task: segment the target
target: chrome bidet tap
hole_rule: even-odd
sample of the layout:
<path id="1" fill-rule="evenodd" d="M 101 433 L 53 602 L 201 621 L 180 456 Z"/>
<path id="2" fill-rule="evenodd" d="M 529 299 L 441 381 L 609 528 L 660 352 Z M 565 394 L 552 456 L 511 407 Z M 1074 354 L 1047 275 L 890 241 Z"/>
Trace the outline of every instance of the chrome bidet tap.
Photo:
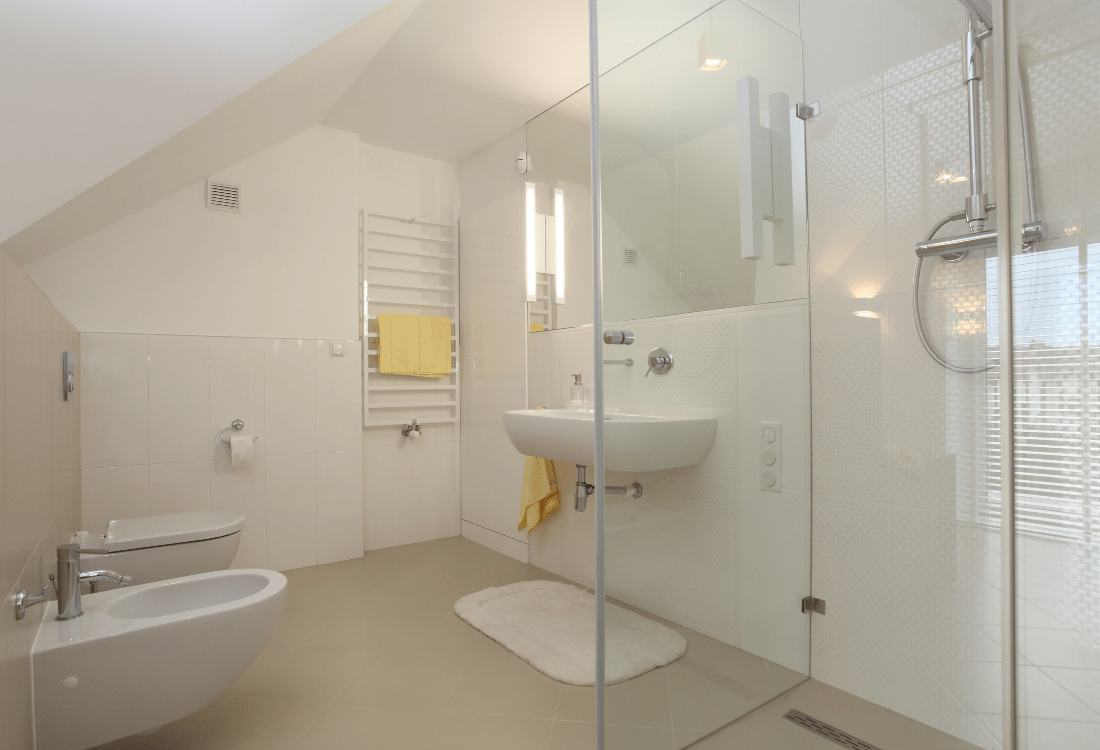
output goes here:
<path id="1" fill-rule="evenodd" d="M 71 620 L 83 615 L 80 582 L 114 581 L 122 586 L 129 586 L 132 577 L 109 570 L 101 570 L 85 572 L 80 572 L 80 562 L 81 546 L 77 544 L 66 544 L 57 546 L 57 567 L 56 588 L 58 608 L 57 620 Z"/>

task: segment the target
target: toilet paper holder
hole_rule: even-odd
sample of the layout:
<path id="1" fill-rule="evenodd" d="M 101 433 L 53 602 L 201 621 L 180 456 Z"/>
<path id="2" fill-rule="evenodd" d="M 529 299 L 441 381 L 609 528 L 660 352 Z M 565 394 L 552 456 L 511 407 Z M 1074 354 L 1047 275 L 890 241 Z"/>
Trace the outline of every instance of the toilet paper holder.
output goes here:
<path id="1" fill-rule="evenodd" d="M 223 443 L 228 444 L 231 442 L 224 437 L 224 433 L 230 429 L 241 430 L 244 428 L 244 422 L 240 419 L 235 419 L 231 424 L 231 426 L 222 430 L 219 434 L 219 438 Z M 254 435 L 251 442 L 255 442 L 259 437 Z"/>

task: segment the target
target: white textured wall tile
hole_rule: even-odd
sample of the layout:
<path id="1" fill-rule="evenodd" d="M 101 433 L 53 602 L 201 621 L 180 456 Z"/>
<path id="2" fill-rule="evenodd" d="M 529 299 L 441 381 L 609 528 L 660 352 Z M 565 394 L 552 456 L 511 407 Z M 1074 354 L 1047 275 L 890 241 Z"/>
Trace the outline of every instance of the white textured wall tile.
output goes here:
<path id="1" fill-rule="evenodd" d="M 890 599 L 892 584 L 885 562 L 890 558 L 895 507 L 880 503 L 846 498 L 815 491 L 813 501 L 813 596 L 827 601 L 827 616 L 811 618 L 812 633 L 811 672 L 815 678 L 883 706 L 889 706 L 891 665 L 890 634 Z"/>
<path id="2" fill-rule="evenodd" d="M 954 65 L 958 84 L 958 66 L 961 62 L 966 13 L 956 0 L 879 0 L 882 32 L 881 41 L 884 85 L 889 86 L 912 78 L 931 69 Z M 903 29 L 906 33 L 897 33 Z"/>
<path id="3" fill-rule="evenodd" d="M 211 509 L 210 478 L 210 468 L 208 460 L 193 462 L 162 464 L 153 464 L 149 466 L 149 497 L 150 515 L 163 515 Z"/>
<path id="4" fill-rule="evenodd" d="M 265 381 L 264 364 L 264 339 L 212 337 L 210 341 L 210 419 L 208 438 L 211 448 L 210 458 L 226 459 L 230 457 L 230 447 L 218 438 L 219 433 L 238 418 L 245 423 L 244 432 L 258 438 L 254 443 L 254 456 L 263 456 L 266 450 L 264 402 Z M 226 433 L 227 438 L 233 430 Z"/>
<path id="5" fill-rule="evenodd" d="M 807 178 L 810 225 L 810 296 L 813 303 L 850 298 L 869 298 L 887 293 L 886 225 L 883 140 L 883 97 L 879 91 L 810 119 L 806 126 Z"/>
<path id="6" fill-rule="evenodd" d="M 265 457 L 256 457 L 251 467 L 232 467 L 228 459 L 210 461 L 211 509 L 241 513 L 245 518 L 237 554 L 231 567 L 236 568 L 268 568 L 267 539 L 266 463 Z"/>
<path id="7" fill-rule="evenodd" d="M 149 462 L 149 390 L 148 337 L 143 335 L 86 333 L 81 336 L 81 370 L 84 382 L 81 387 L 81 460 L 84 468 L 145 464 Z"/>
<path id="8" fill-rule="evenodd" d="M 82 470 L 81 492 L 82 504 L 82 526 L 92 534 L 105 534 L 109 521 L 114 520 L 148 516 L 150 512 L 149 483 L 149 467 L 145 465 L 89 469 Z"/>
<path id="9" fill-rule="evenodd" d="M 149 459 L 152 464 L 207 460 L 209 456 L 208 439 L 210 402 L 209 341 L 206 337 L 153 335 L 149 337 Z"/>
<path id="10" fill-rule="evenodd" d="M 560 343 L 562 335 L 550 332 L 528 334 L 527 357 L 527 370 L 528 408 L 544 407 L 549 409 L 568 408 L 568 401 L 562 402 L 560 358 Z"/>
<path id="11" fill-rule="evenodd" d="M 293 339 L 266 339 L 265 344 L 265 433 L 267 440 L 267 455 L 311 453 L 316 450 L 315 352 L 315 340 Z"/>
<path id="12" fill-rule="evenodd" d="M 364 450 L 363 463 L 364 517 L 364 549 L 368 551 L 401 545 L 401 516 L 399 462 L 400 449 L 397 445 L 386 446 L 375 446 Z"/>
<path id="13" fill-rule="evenodd" d="M 812 352 L 813 482 L 815 492 L 881 501 L 887 500 L 887 453 L 885 444 L 887 383 L 886 351 L 888 328 L 886 299 L 850 300 L 811 305 Z"/>
<path id="14" fill-rule="evenodd" d="M 364 551 L 363 522 L 364 507 L 362 454 L 360 450 L 339 452 L 323 452 L 317 454 L 317 536 L 318 563 L 322 564 L 361 557 Z"/>
<path id="15" fill-rule="evenodd" d="M 285 570 L 316 565 L 318 560 L 317 537 L 316 453 L 266 456 L 267 527 L 268 565 L 275 570 Z"/>
<path id="16" fill-rule="evenodd" d="M 361 341 L 342 342 L 345 354 L 341 357 L 330 356 L 330 340 L 318 340 L 315 344 L 317 430 L 316 447 L 317 452 L 361 450 L 363 433 L 362 424 L 362 364 Z"/>

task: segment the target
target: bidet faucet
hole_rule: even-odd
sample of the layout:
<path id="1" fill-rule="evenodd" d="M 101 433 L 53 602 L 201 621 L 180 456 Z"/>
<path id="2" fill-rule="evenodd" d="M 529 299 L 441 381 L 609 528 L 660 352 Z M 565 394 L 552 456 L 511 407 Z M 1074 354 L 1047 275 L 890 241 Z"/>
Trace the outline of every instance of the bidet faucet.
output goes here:
<path id="1" fill-rule="evenodd" d="M 129 586 L 132 577 L 109 570 L 101 570 L 85 572 L 80 571 L 81 544 L 65 544 L 57 546 L 57 565 L 56 588 L 58 607 L 58 620 L 71 620 L 83 615 L 80 582 L 85 581 L 112 581 L 124 586 Z"/>

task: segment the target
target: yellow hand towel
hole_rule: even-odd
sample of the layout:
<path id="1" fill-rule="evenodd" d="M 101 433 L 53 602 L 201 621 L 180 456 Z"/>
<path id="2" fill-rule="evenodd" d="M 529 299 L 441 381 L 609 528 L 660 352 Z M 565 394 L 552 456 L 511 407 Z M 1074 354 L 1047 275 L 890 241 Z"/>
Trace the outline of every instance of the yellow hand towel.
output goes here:
<path id="1" fill-rule="evenodd" d="M 379 373 L 431 378 L 441 378 L 451 373 L 451 322 L 449 318 L 384 314 L 378 314 Z"/>
<path id="2" fill-rule="evenodd" d="M 542 332 L 545 330 L 543 324 L 538 322 L 531 322 L 529 325 L 529 332 L 533 333 L 536 332 Z"/>
<path id="3" fill-rule="evenodd" d="M 528 534 L 540 523 L 545 520 L 560 507 L 560 494 L 555 470 L 551 460 L 531 457 L 526 457 L 521 507 L 518 530 L 527 529 Z"/>

